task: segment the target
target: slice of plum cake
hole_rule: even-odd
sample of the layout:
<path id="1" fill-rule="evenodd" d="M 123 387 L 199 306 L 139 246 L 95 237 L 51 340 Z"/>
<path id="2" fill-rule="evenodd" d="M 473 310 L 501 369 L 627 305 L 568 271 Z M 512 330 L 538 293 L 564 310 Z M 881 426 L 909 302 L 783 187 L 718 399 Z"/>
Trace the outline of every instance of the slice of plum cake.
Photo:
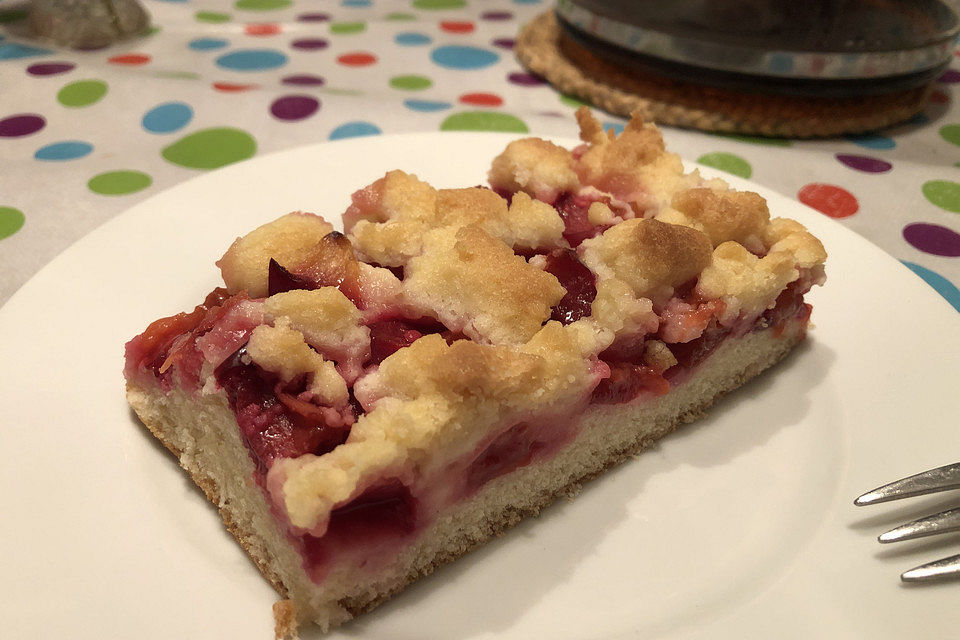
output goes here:
<path id="1" fill-rule="evenodd" d="M 666 152 L 658 129 L 634 118 L 619 136 L 604 131 L 588 111 L 577 112 L 583 143 L 572 151 L 536 137 L 514 141 L 492 163 L 489 188 L 437 189 L 402 171 L 393 171 L 354 194 L 340 234 L 319 215 L 290 213 L 237 239 L 218 262 L 224 283 L 193 310 L 155 321 L 127 344 L 125 373 L 129 403 L 219 509 L 222 519 L 283 598 L 276 619 L 288 626 L 312 620 L 325 630 L 373 607 L 406 585 L 502 531 L 698 415 L 721 396 L 784 357 L 806 334 L 811 309 L 803 294 L 824 280 L 825 249 L 800 223 L 771 216 L 762 197 L 685 171 L 677 155 Z"/>

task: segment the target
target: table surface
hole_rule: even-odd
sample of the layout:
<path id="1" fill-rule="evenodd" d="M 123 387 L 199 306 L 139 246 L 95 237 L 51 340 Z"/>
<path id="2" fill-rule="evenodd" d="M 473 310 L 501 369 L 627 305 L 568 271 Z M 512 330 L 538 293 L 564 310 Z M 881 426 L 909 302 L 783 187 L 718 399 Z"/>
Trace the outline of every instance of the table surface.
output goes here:
<path id="1" fill-rule="evenodd" d="M 446 130 L 492 130 L 544 136 L 577 136 L 573 113 L 580 103 L 524 71 L 511 52 L 519 27 L 550 6 L 539 0 L 339 0 L 144 0 L 154 26 L 147 36 L 90 51 L 61 50 L 26 38 L 26 4 L 0 0 L 0 251 L 0 305 L 42 267 L 85 234 L 139 202 L 206 171 L 254 156 L 310 143 L 367 135 Z M 796 141 L 717 135 L 663 127 L 668 148 L 685 157 L 754 181 L 802 201 L 856 231 L 908 266 L 960 311 L 960 109 L 952 98 L 954 84 L 960 81 L 960 64 L 939 79 L 924 111 L 909 122 L 874 134 L 816 141 Z M 605 127 L 621 128 L 624 120 L 598 112 Z"/>

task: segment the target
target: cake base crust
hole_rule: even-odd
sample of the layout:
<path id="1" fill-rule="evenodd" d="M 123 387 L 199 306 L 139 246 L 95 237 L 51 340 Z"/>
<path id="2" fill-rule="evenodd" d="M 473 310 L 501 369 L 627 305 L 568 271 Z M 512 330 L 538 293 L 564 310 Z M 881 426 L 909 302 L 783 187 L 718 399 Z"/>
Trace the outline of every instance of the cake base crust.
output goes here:
<path id="1" fill-rule="evenodd" d="M 683 424 L 699 418 L 716 400 L 785 357 L 805 335 L 805 325 L 798 320 L 777 329 L 765 329 L 727 340 L 693 372 L 689 379 L 663 396 L 651 400 L 613 405 L 590 405 L 579 420 L 578 435 L 554 457 L 527 465 L 490 481 L 473 496 L 450 508 L 429 526 L 387 566 L 360 576 L 349 567 L 334 567 L 320 585 L 312 583 L 302 568 L 300 557 L 279 525 L 254 477 L 254 465 L 240 437 L 236 421 L 222 392 L 196 398 L 176 389 L 165 395 L 158 387 L 142 387 L 128 382 L 127 395 L 131 406 L 153 435 L 178 457 L 180 465 L 218 508 L 225 524 L 280 595 L 291 603 L 283 608 L 285 617 L 294 609 L 299 622 L 312 621 L 326 630 L 377 606 L 410 583 L 475 548 L 563 496 L 577 494 L 582 484 L 639 452 Z"/>

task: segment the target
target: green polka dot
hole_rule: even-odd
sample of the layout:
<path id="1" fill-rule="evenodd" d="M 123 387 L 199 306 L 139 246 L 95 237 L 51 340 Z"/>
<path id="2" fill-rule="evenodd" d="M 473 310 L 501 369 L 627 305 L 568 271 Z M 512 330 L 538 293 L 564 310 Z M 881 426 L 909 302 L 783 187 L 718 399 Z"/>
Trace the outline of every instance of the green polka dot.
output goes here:
<path id="1" fill-rule="evenodd" d="M 960 184 L 951 181 L 941 180 L 935 180 L 924 183 L 922 187 L 923 194 L 930 202 L 939 207 L 948 211 L 956 213 L 960 213 Z"/>
<path id="2" fill-rule="evenodd" d="M 416 20 L 416 16 L 413 14 L 401 12 L 394 12 L 386 15 L 385 18 L 386 20 L 395 21 L 411 21 Z"/>
<path id="3" fill-rule="evenodd" d="M 15 208 L 7 206 L 0 206 L 0 239 L 6 238 L 14 234 L 22 227 L 25 221 L 25 216 L 21 211 Z"/>
<path id="4" fill-rule="evenodd" d="M 786 139 L 769 137 L 733 134 L 714 134 L 722 137 L 745 143 L 769 146 L 774 146 L 787 147 L 792 146 L 792 142 Z"/>
<path id="5" fill-rule="evenodd" d="M 153 73 L 153 77 L 176 79 L 198 79 L 202 77 L 198 72 L 170 70 L 161 70 Z"/>
<path id="6" fill-rule="evenodd" d="M 161 27 L 153 25 L 151 25 L 147 30 L 145 34 L 147 37 L 152 36 L 160 32 L 161 31 Z"/>
<path id="7" fill-rule="evenodd" d="M 88 181 L 88 186 L 92 192 L 104 195 L 123 195 L 133 193 L 148 187 L 153 183 L 150 176 L 140 171 L 124 170 L 115 171 L 102 173 L 95 176 Z"/>
<path id="8" fill-rule="evenodd" d="M 82 80 L 67 84 L 57 93 L 57 100 L 66 107 L 83 107 L 91 105 L 99 101 L 107 93 L 108 87 L 107 83 L 99 80 Z"/>
<path id="9" fill-rule="evenodd" d="M 397 76 L 390 79 L 389 83 L 391 87 L 402 90 L 409 90 L 414 91 L 427 89 L 433 85 L 432 81 L 427 77 L 416 75 L 403 75 Z"/>
<path id="10" fill-rule="evenodd" d="M 231 16 L 228 14 L 216 12 L 202 11 L 195 12 L 195 19 L 200 22 L 209 23 L 222 23 L 231 21 Z"/>
<path id="11" fill-rule="evenodd" d="M 414 0 L 413 7 L 418 9 L 433 10 L 456 9 L 463 8 L 466 4 L 465 0 Z"/>
<path id="12" fill-rule="evenodd" d="M 939 132 L 942 138 L 948 142 L 960 146 L 960 124 L 949 124 L 951 125 L 946 125 L 940 128 Z"/>
<path id="13" fill-rule="evenodd" d="M 730 153 L 722 152 L 716 152 L 703 155 L 697 159 L 698 163 L 714 168 L 745 178 L 750 178 L 752 174 L 752 167 L 748 162 L 739 156 Z"/>
<path id="14" fill-rule="evenodd" d="M 162 149 L 162 156 L 171 163 L 184 167 L 196 169 L 212 169 L 249 158 L 255 154 L 257 147 L 255 139 L 245 131 L 233 128 L 211 128 L 195 132 Z"/>
<path id="15" fill-rule="evenodd" d="M 234 5 L 237 9 L 263 11 L 280 9 L 288 7 L 292 4 L 292 0 L 237 0 Z"/>
<path id="16" fill-rule="evenodd" d="M 509 114 L 485 111 L 478 111 L 474 112 L 463 112 L 454 114 L 446 118 L 441 124 L 441 131 L 490 131 L 520 133 L 525 133 L 529 132 L 527 125 L 517 117 Z"/>
<path id="17" fill-rule="evenodd" d="M 347 96 L 363 96 L 367 94 L 362 90 L 338 88 L 324 87 L 321 92 L 332 95 Z"/>
<path id="18" fill-rule="evenodd" d="M 566 105 L 574 108 L 578 108 L 585 105 L 586 103 L 572 96 L 564 94 L 560 94 L 560 101 Z"/>
<path id="19" fill-rule="evenodd" d="M 366 28 L 366 24 L 362 22 L 339 22 L 330 24 L 330 29 L 331 33 L 339 35 L 357 34 L 363 32 Z"/>

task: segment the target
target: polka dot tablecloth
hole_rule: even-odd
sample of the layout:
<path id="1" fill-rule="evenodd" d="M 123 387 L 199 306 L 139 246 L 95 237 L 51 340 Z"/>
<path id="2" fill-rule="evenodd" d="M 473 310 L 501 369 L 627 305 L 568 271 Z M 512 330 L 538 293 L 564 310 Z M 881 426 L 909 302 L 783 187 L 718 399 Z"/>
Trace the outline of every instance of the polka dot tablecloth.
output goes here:
<path id="1" fill-rule="evenodd" d="M 145 0 L 154 27 L 147 36 L 95 51 L 59 50 L 27 39 L 24 4 L 0 0 L 0 247 L 0 304 L 69 244 L 141 200 L 206 171 L 261 154 L 313 142 L 398 132 L 468 130 L 576 136 L 573 112 L 579 104 L 523 70 L 511 54 L 518 28 L 548 6 L 539 0 L 339 0 Z M 902 262 L 960 310 L 960 111 L 952 97 L 960 78 L 960 63 L 942 75 L 923 114 L 892 130 L 840 139 L 798 142 L 665 129 L 668 146 L 688 158 L 792 196 L 863 235 Z M 600 114 L 606 127 L 622 128 L 623 120 Z"/>

